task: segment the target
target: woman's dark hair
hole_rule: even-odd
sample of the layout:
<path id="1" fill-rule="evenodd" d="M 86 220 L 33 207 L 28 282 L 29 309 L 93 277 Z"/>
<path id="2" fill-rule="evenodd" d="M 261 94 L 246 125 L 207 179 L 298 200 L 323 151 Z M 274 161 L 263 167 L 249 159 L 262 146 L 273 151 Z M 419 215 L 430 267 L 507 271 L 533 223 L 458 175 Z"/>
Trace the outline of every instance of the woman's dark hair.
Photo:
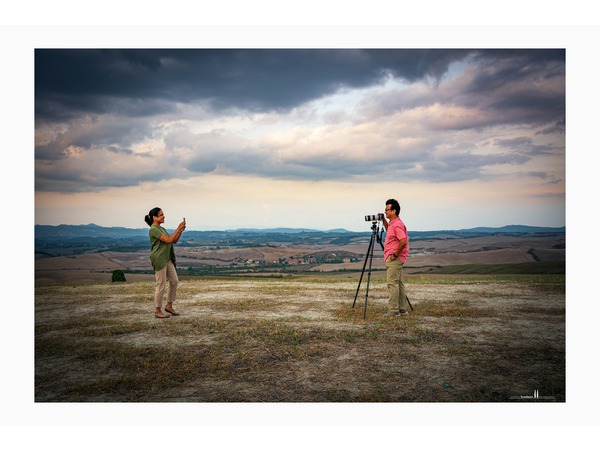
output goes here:
<path id="1" fill-rule="evenodd" d="M 156 207 L 149 211 L 148 215 L 146 215 L 144 219 L 148 226 L 152 226 L 153 222 L 153 218 L 154 216 L 158 216 L 158 214 L 161 210 L 161 208 L 157 207 Z"/>
<path id="2" fill-rule="evenodd" d="M 390 199 L 386 201 L 386 205 L 390 205 L 392 210 L 394 210 L 396 211 L 396 215 L 399 216 L 400 212 L 400 206 L 397 200 L 393 199 Z"/>

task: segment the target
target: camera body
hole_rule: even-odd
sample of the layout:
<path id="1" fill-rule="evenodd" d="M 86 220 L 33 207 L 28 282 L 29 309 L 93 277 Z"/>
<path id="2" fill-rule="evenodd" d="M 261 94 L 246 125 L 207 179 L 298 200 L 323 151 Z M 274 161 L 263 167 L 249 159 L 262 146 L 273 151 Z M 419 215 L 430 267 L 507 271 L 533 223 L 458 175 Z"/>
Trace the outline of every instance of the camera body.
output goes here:
<path id="1" fill-rule="evenodd" d="M 365 217 L 365 221 L 369 221 L 374 222 L 380 220 L 378 221 L 382 221 L 384 219 L 384 215 L 383 213 L 379 213 L 375 215 L 366 215 Z"/>

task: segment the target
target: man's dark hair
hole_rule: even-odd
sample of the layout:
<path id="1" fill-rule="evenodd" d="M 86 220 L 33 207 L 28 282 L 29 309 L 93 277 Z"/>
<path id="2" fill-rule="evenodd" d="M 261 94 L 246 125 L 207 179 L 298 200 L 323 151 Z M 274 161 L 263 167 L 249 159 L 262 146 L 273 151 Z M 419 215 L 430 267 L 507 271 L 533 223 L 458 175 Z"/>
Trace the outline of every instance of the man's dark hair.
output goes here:
<path id="1" fill-rule="evenodd" d="M 390 205 L 392 210 L 394 210 L 396 211 L 396 215 L 399 216 L 400 212 L 400 206 L 397 200 L 393 199 L 390 199 L 386 201 L 386 205 Z"/>

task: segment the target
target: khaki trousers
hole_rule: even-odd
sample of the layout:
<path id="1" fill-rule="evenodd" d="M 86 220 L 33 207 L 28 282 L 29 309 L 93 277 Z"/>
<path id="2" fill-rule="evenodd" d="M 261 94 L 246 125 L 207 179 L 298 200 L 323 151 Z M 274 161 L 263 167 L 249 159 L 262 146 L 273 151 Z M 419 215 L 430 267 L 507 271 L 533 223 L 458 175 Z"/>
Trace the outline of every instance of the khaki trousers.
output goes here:
<path id="1" fill-rule="evenodd" d="M 176 296 L 176 292 L 179 281 L 175 267 L 172 261 L 169 261 L 166 267 L 155 273 L 156 277 L 156 286 L 154 298 L 154 303 L 156 308 L 162 308 L 163 295 L 168 281 L 167 299 L 167 303 L 173 303 Z"/>
<path id="2" fill-rule="evenodd" d="M 387 270 L 387 283 L 389 298 L 388 303 L 389 311 L 398 312 L 399 310 L 403 310 L 407 311 L 409 307 L 405 290 L 402 271 L 403 263 L 399 258 L 392 260 L 391 255 L 385 262 Z"/>

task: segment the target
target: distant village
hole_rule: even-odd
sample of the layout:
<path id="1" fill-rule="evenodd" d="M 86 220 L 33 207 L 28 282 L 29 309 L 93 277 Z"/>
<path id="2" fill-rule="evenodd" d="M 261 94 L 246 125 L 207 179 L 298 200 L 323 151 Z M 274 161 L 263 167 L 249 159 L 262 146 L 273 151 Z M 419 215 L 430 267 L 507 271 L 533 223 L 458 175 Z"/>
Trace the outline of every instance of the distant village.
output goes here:
<path id="1" fill-rule="evenodd" d="M 361 259 L 355 255 L 350 256 L 347 252 L 341 252 L 344 254 L 338 254 L 331 252 L 320 252 L 320 254 L 316 255 L 293 256 L 274 259 L 270 261 L 239 258 L 235 258 L 233 262 L 235 265 L 256 266 L 287 266 L 310 265 L 347 263 L 356 262 Z"/>

